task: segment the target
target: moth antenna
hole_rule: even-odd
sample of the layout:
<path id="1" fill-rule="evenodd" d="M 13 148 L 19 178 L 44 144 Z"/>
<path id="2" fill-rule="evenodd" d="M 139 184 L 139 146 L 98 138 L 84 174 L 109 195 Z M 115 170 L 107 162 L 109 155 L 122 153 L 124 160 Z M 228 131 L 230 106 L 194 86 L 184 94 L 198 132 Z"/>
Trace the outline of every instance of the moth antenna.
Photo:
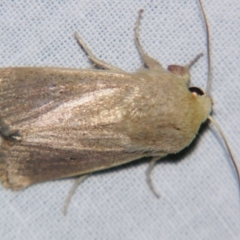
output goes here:
<path id="1" fill-rule="evenodd" d="M 68 194 L 67 198 L 66 198 L 63 210 L 63 214 L 66 216 L 69 204 L 70 204 L 71 199 L 80 183 L 85 180 L 88 176 L 88 174 L 84 175 L 82 175 L 76 179 L 75 180 L 73 185 Z"/>
<path id="2" fill-rule="evenodd" d="M 206 32 L 207 48 L 207 54 L 208 70 L 208 77 L 206 91 L 205 90 L 206 95 L 210 96 L 210 92 L 212 79 L 212 74 L 211 54 L 210 43 L 210 39 L 209 28 L 207 18 L 203 7 L 202 2 L 203 1 L 199 0 L 200 8 L 201 6 L 201 11 L 203 16 Z"/>
<path id="3" fill-rule="evenodd" d="M 229 154 L 232 161 L 232 163 L 234 167 L 237 174 L 238 180 L 239 188 L 240 190 L 240 168 L 238 166 L 237 162 L 234 157 L 232 151 L 228 142 L 225 136 L 218 123 L 210 116 L 208 116 L 208 118 L 214 125 L 220 134 L 224 142 Z"/>

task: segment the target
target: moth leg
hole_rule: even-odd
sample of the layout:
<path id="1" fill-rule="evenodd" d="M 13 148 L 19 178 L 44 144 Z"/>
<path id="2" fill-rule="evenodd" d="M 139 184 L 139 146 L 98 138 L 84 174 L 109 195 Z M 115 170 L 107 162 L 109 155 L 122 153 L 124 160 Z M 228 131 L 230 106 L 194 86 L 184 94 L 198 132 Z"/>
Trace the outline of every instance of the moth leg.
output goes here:
<path id="1" fill-rule="evenodd" d="M 142 58 L 143 61 L 145 66 L 151 69 L 159 70 L 163 69 L 161 64 L 158 61 L 151 57 L 147 54 L 145 52 L 139 40 L 139 29 L 141 17 L 142 17 L 143 9 L 140 9 L 139 12 L 138 18 L 134 29 L 135 37 L 135 43 L 141 58 Z"/>
<path id="2" fill-rule="evenodd" d="M 82 175 L 76 179 L 75 180 L 73 185 L 68 194 L 67 198 L 66 198 L 63 210 L 63 214 L 66 215 L 67 213 L 68 207 L 70 203 L 71 199 L 80 183 L 84 181 L 88 176 L 90 174 L 85 174 L 87 175 Z"/>
<path id="3" fill-rule="evenodd" d="M 104 61 L 97 58 L 87 46 L 81 37 L 75 31 L 74 36 L 79 44 L 85 52 L 90 60 L 93 62 L 96 67 L 106 69 L 106 70 L 119 71 L 123 72 L 125 71 L 112 65 Z"/>
<path id="4" fill-rule="evenodd" d="M 156 192 L 156 191 L 153 185 L 151 177 L 151 173 L 155 164 L 158 159 L 159 161 L 159 157 L 153 157 L 149 164 L 149 165 L 146 172 L 146 177 L 147 183 L 150 189 L 154 195 L 158 198 L 161 196 Z"/>

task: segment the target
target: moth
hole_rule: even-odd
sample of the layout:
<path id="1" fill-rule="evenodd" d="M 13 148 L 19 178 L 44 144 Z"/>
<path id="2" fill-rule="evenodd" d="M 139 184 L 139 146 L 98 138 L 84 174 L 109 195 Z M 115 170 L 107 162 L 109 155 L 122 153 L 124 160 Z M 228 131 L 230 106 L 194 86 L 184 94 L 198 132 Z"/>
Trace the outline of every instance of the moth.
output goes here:
<path id="1" fill-rule="evenodd" d="M 26 67 L 0 68 L 0 135 L 1 139 L 0 152 L 0 178 L 4 186 L 13 190 L 19 190 L 40 182 L 62 178 L 80 176 L 76 184 L 81 181 L 90 173 L 124 164 L 143 157 L 152 157 L 147 170 L 147 182 L 154 194 L 158 196 L 151 182 L 150 174 L 156 161 L 169 154 L 177 153 L 189 145 L 196 136 L 202 123 L 209 119 L 214 121 L 210 115 L 212 106 L 212 99 L 210 95 L 210 54 L 208 50 L 209 68 L 209 78 L 206 93 L 196 87 L 189 87 L 190 81 L 189 69 L 197 61 L 201 54 L 191 61 L 187 66 L 171 65 L 166 69 L 157 61 L 148 55 L 144 50 L 139 40 L 139 28 L 142 10 L 140 10 L 135 29 L 135 40 L 137 48 L 145 66 L 133 73 L 129 73 L 97 58 L 91 51 L 80 37 L 75 32 L 75 37 L 94 65 L 95 69 L 77 69 Z M 208 45 L 209 49 L 209 36 L 206 18 L 200 1 L 199 1 L 206 24 Z M 239 178 L 239 172 L 234 161 L 237 170 Z"/>

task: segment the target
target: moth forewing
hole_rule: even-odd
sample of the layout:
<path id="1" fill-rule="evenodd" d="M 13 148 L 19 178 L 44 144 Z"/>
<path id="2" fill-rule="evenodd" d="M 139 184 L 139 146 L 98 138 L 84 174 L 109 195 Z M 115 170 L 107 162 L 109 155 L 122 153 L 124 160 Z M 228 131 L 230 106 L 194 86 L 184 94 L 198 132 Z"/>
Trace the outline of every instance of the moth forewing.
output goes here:
<path id="1" fill-rule="evenodd" d="M 34 183 L 47 180 L 77 175 L 119 165 L 118 158 L 128 161 L 133 159 L 133 153 L 123 153 L 124 146 L 129 144 L 129 139 L 115 130 L 119 120 L 119 111 L 118 106 L 119 102 L 123 102 L 125 95 L 134 85 L 133 75 L 113 73 L 103 71 L 41 68 L 13 68 L 0 70 L 2 78 L 1 101 L 2 113 L 1 117 L 8 129 L 18 129 L 20 140 L 16 140 L 17 136 L 8 134 L 6 130 L 2 129 L 3 141 L 0 149 L 4 153 L 3 160 L 6 164 L 3 168 L 5 185 L 15 189 L 23 188 Z"/>

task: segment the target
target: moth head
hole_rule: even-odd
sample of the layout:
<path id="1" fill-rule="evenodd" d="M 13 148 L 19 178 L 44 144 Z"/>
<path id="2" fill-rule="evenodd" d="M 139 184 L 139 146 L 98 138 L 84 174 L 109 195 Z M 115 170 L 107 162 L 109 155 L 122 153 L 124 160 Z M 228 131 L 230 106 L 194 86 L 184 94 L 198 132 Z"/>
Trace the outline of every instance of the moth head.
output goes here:
<path id="1" fill-rule="evenodd" d="M 211 78 L 211 61 L 209 43 L 209 36 L 207 36 L 208 46 L 208 79 L 206 88 L 205 93 L 201 88 L 197 87 L 190 87 L 188 88 L 194 97 L 198 98 L 201 104 L 200 104 L 202 108 L 201 110 L 204 116 L 205 121 L 207 119 L 206 118 L 212 122 L 220 134 L 223 140 L 228 151 L 237 175 L 239 187 L 240 189 L 240 168 L 237 163 L 237 162 L 234 157 L 232 151 L 224 134 L 222 130 L 218 124 L 213 118 L 210 114 L 212 105 L 213 105 L 213 101 L 211 97 L 210 98 Z M 185 66 L 176 65 L 172 65 L 168 66 L 168 71 L 169 71 L 175 75 L 179 76 L 185 83 L 188 87 L 190 80 L 190 75 L 189 70 L 192 65 L 203 55 L 201 54 L 200 54 L 187 65 Z M 207 30 L 207 34 L 208 32 L 208 28 L 206 24 Z"/>

